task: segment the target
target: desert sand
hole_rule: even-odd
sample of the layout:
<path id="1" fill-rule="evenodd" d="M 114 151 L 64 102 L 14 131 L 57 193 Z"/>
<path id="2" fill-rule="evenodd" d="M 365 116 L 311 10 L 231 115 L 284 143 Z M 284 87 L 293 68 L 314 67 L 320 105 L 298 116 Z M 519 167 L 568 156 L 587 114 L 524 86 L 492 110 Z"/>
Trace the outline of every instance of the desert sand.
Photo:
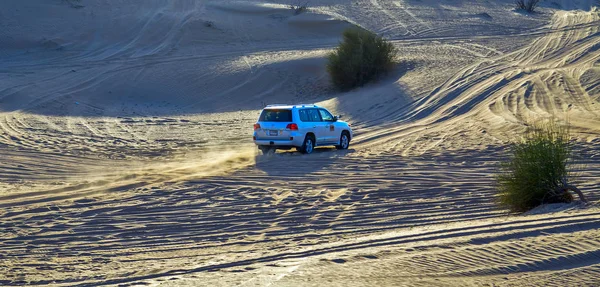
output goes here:
<path id="1" fill-rule="evenodd" d="M 510 0 L 401 0 L 309 1 L 309 10 L 296 16 L 288 1 L 172 0 L 8 0 L 0 2 L 0 285 L 118 286 L 600 286 L 600 14 L 592 1 L 564 0 L 544 1 L 535 14 L 518 12 Z M 576 183 L 591 202 L 543 206 L 524 214 L 512 214 L 497 206 L 494 177 L 511 141 L 519 138 L 529 121 L 552 116 L 571 123 L 578 173 Z M 355 136 L 348 151 L 323 148 L 308 156 L 291 151 L 261 156 L 251 141 L 252 127 L 265 103 L 318 103 L 342 115 L 353 127 Z M 342 31 L 356 24 L 386 37 L 399 49 L 399 68 L 383 79 L 343 94 L 332 87 L 325 69 L 326 55 L 339 43 Z"/>

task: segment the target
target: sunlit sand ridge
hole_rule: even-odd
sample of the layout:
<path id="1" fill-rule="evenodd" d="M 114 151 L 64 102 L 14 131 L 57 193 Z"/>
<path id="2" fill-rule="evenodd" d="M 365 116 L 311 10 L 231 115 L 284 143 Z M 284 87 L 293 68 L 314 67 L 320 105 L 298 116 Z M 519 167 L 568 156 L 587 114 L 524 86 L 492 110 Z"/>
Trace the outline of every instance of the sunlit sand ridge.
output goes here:
<path id="1" fill-rule="evenodd" d="M 98 286 L 103 285 L 202 286 L 521 286 L 598 286 L 600 275 L 600 210 L 597 205 L 600 180 L 600 15 L 590 1 L 547 1 L 532 15 L 514 11 L 513 1 L 448 1 L 327 0 L 309 3 L 309 11 L 295 15 L 288 1 L 88 1 L 32 0 L 0 2 L 0 208 L 0 285 Z M 577 185 L 585 192 L 592 204 L 548 205 L 523 215 L 510 215 L 496 205 L 494 174 L 510 140 L 517 139 L 529 121 L 552 116 L 571 123 L 580 170 Z M 311 103 L 319 103 L 350 121 L 356 135 L 349 150 L 320 149 L 310 156 L 286 151 L 263 157 L 251 142 L 252 126 L 265 103 Z M 344 94 L 332 89 L 325 67 L 327 53 L 338 44 L 342 31 L 356 24 L 389 38 L 398 48 L 400 64 L 389 76 Z"/>

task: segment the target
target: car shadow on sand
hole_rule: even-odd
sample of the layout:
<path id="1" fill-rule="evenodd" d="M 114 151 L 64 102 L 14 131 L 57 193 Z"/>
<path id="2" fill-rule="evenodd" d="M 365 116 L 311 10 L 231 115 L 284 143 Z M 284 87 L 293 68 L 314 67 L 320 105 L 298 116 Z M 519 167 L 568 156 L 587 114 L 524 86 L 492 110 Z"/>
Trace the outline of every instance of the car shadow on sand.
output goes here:
<path id="1" fill-rule="evenodd" d="M 328 169 L 331 166 L 340 158 L 356 151 L 351 148 L 347 150 L 338 150 L 335 148 L 325 147 L 323 148 L 317 148 L 310 154 L 302 154 L 294 149 L 266 153 L 265 155 L 258 151 L 255 157 L 255 168 L 269 175 L 276 176 L 301 176 Z"/>

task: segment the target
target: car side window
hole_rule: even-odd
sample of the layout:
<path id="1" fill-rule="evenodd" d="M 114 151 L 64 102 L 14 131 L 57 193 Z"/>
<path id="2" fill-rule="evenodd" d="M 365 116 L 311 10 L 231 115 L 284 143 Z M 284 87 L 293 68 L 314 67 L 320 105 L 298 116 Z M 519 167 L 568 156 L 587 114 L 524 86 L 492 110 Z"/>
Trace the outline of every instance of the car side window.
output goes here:
<path id="1" fill-rule="evenodd" d="M 308 112 L 308 110 L 304 109 L 300 110 L 299 111 L 299 116 L 301 121 L 304 122 L 310 122 L 310 118 Z"/>
<path id="2" fill-rule="evenodd" d="M 317 109 L 307 109 L 310 120 L 310 122 L 322 122 L 321 117 Z"/>
<path id="3" fill-rule="evenodd" d="M 333 117 L 329 112 L 323 109 L 319 109 L 320 114 L 323 121 L 332 122 L 334 118 Z"/>

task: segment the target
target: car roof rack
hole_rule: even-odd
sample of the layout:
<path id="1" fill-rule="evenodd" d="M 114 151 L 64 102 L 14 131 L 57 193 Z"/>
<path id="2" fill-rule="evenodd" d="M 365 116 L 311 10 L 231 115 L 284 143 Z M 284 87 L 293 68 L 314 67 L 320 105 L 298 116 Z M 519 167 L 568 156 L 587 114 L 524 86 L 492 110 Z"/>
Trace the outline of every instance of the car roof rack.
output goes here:
<path id="1" fill-rule="evenodd" d="M 267 107 L 272 107 L 285 106 L 298 107 L 302 107 L 309 106 L 316 107 L 317 105 L 312 103 L 310 104 L 271 104 L 264 106 Z"/>
<path id="2" fill-rule="evenodd" d="M 304 106 L 302 107 L 307 106 L 316 106 L 316 104 L 313 103 L 309 104 L 297 104 L 293 106 Z"/>

